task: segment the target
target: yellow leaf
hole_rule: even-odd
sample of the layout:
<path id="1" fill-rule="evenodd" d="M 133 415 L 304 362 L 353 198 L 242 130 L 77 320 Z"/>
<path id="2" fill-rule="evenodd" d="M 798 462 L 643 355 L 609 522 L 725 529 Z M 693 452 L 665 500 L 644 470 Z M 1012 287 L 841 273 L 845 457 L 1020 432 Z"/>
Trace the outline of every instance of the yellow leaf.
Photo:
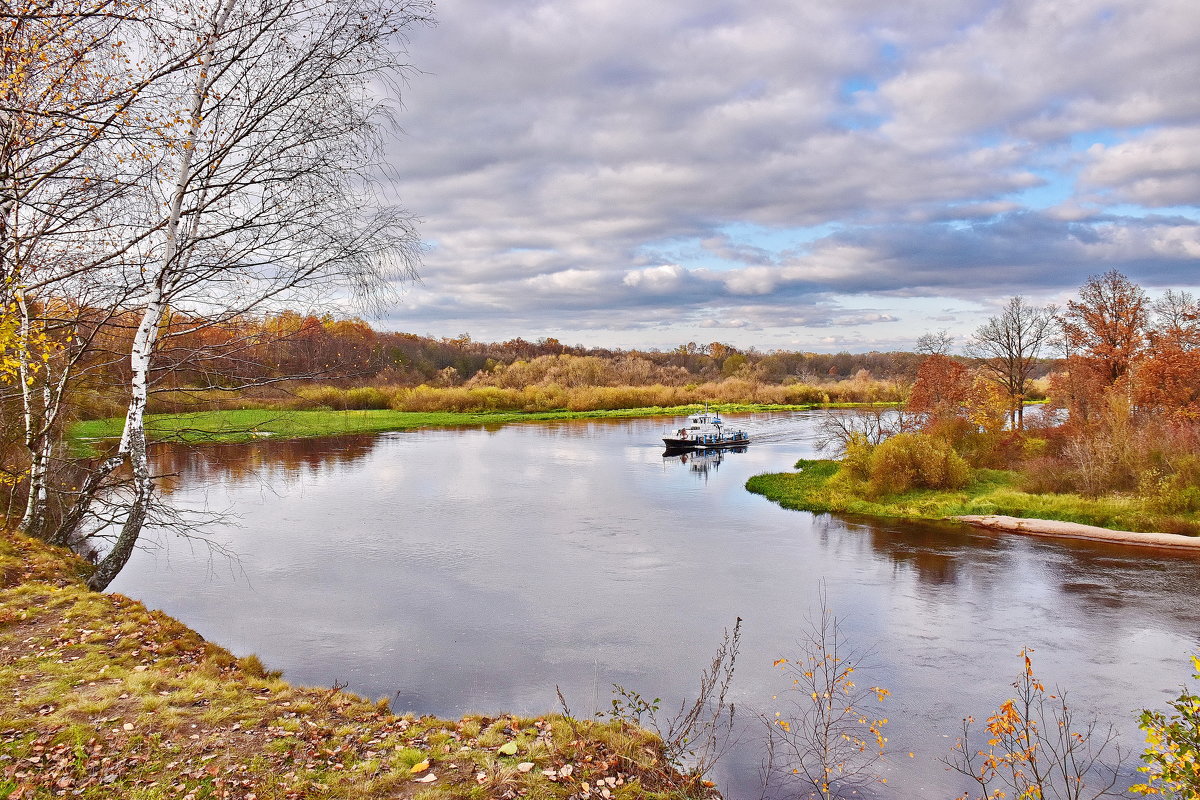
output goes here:
<path id="1" fill-rule="evenodd" d="M 425 771 L 430 767 L 430 763 L 429 759 L 425 759 L 411 766 L 410 773 L 413 774 L 417 774 Z"/>

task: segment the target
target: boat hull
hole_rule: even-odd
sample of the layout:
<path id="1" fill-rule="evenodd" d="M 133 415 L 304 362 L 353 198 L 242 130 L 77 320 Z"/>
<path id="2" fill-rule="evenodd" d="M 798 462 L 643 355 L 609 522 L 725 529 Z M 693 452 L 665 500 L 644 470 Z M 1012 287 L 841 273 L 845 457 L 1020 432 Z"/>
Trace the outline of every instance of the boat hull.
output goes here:
<path id="1" fill-rule="evenodd" d="M 691 437 L 687 438 L 665 437 L 662 440 L 668 451 L 719 449 L 744 446 L 750 443 L 750 438 L 744 435 L 737 437 L 732 436 L 716 438 L 710 437 Z"/>

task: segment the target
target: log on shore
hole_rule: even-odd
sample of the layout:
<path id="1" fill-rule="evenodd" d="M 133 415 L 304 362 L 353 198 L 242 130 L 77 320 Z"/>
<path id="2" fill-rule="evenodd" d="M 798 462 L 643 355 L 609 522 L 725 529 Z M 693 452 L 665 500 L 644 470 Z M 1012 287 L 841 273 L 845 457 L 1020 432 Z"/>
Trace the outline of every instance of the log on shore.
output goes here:
<path id="1" fill-rule="evenodd" d="M 1052 520 L 1023 518 L 1001 515 L 964 515 L 953 518 L 981 528 L 1031 535 L 1082 539 L 1143 546 L 1200 550 L 1200 537 L 1166 533 L 1119 531 L 1090 525 Z"/>

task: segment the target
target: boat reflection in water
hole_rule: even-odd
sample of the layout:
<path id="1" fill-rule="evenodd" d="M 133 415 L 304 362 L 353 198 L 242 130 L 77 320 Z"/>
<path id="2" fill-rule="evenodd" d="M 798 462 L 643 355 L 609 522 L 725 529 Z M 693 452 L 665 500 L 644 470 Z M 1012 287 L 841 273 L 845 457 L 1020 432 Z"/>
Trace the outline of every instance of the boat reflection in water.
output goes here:
<path id="1" fill-rule="evenodd" d="M 686 466 L 699 477 L 708 478 L 710 470 L 714 472 L 718 469 L 727 454 L 734 453 L 745 453 L 747 449 L 746 445 L 737 446 L 681 451 L 673 449 L 666 450 L 663 454 L 664 463 L 675 462 Z"/>

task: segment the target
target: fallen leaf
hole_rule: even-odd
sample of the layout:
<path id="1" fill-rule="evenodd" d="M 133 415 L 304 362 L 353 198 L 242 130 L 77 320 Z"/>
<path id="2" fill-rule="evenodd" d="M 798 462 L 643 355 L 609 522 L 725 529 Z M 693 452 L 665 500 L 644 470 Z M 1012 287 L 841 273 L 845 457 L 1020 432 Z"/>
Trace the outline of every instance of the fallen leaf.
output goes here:
<path id="1" fill-rule="evenodd" d="M 410 773 L 417 774 L 425 771 L 430 767 L 430 763 L 429 759 L 425 759 L 411 766 Z"/>
<path id="2" fill-rule="evenodd" d="M 437 776 L 433 773 L 428 773 L 422 777 L 416 778 L 414 782 L 425 783 L 430 783 L 437 780 Z"/>
<path id="3" fill-rule="evenodd" d="M 526 773 L 532 770 L 535 765 L 531 762 L 522 762 L 517 765 L 518 771 L 522 773 Z"/>
<path id="4" fill-rule="evenodd" d="M 518 745 L 514 742 L 511 741 L 499 747 L 498 752 L 502 755 L 510 756 L 518 754 Z"/>

